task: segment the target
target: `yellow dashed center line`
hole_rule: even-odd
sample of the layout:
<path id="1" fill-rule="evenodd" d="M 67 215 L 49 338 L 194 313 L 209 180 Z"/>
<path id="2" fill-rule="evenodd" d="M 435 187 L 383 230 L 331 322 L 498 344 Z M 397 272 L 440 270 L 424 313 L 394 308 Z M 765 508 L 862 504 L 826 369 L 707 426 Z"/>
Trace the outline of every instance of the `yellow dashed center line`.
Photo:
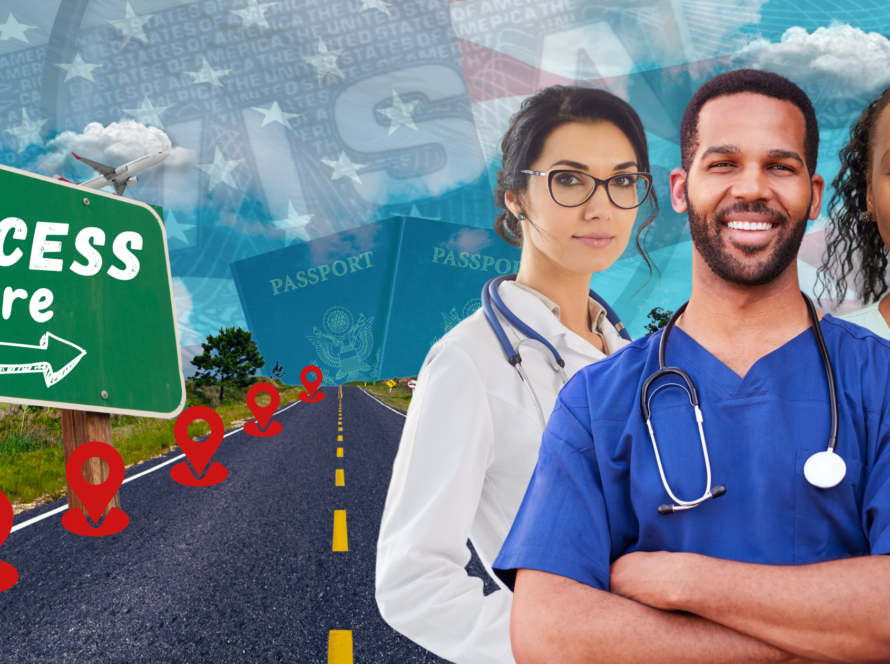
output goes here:
<path id="1" fill-rule="evenodd" d="M 348 551 L 348 542 L 347 531 L 346 510 L 335 510 L 334 515 L 333 545 L 332 550 L 336 552 L 339 551 Z"/>
<path id="2" fill-rule="evenodd" d="M 327 664 L 353 664 L 353 643 L 351 630 L 330 630 L 329 634 L 328 655 Z"/>
<path id="3" fill-rule="evenodd" d="M 353 653 L 353 639 L 351 630 L 329 630 L 327 664 L 354 664 Z M 335 552 L 348 552 L 348 541 L 346 515 L 346 510 L 334 510 L 334 519 L 332 549 Z M 343 431 L 342 410 L 342 386 L 338 386 L 339 401 L 338 406 L 338 432 Z M 345 486 L 345 474 L 344 469 L 335 469 L 335 486 L 340 487 Z M 340 458 L 344 457 L 344 447 L 337 447 L 336 457 Z M 339 433 L 337 437 L 338 442 L 343 442 L 343 434 Z"/>

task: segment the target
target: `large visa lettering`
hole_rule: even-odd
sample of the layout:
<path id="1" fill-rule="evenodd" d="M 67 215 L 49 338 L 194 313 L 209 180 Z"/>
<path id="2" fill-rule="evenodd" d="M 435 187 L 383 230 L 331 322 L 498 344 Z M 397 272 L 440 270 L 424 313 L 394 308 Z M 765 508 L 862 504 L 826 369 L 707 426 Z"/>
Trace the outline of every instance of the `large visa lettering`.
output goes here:
<path id="1" fill-rule="evenodd" d="M 350 158 L 370 166 L 359 173 L 361 183 L 355 183 L 356 190 L 368 202 L 377 205 L 405 202 L 442 194 L 459 186 L 476 181 L 483 173 L 485 166 L 474 122 L 469 115 L 461 116 L 459 109 L 462 99 L 468 105 L 464 80 L 458 70 L 439 64 L 423 64 L 367 78 L 346 88 L 334 101 L 334 117 L 338 133 L 346 147 L 357 154 Z M 420 100 L 410 114 L 417 130 L 403 124 L 390 134 L 391 120 L 379 112 L 392 106 L 393 90 L 404 102 Z"/>

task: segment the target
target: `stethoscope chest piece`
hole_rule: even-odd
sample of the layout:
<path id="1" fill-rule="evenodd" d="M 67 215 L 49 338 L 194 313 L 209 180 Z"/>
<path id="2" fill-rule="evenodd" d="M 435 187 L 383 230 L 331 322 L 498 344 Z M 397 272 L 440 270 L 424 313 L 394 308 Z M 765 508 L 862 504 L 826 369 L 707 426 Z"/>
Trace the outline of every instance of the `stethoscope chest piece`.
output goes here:
<path id="1" fill-rule="evenodd" d="M 687 306 L 688 302 L 678 308 L 663 331 L 659 345 L 659 369 L 645 381 L 641 390 L 641 411 L 648 428 L 663 485 L 668 494 L 677 504 L 666 504 L 658 507 L 659 514 L 666 514 L 695 507 L 710 498 L 715 498 L 727 493 L 722 484 L 707 490 L 711 480 L 710 467 L 697 394 L 691 378 L 683 371 L 675 367 L 665 367 L 665 351 L 669 332 Z M 670 373 L 680 376 L 686 384 L 690 400 L 696 411 L 707 474 L 706 493 L 695 501 L 680 501 L 671 491 L 664 472 L 650 419 L 649 388 L 656 379 Z M 846 464 L 834 451 L 837 444 L 838 418 L 838 406 L 834 376 L 828 352 L 821 330 L 817 311 L 811 300 L 802 293 L 807 307 L 826 375 L 831 416 L 831 427 L 827 450 L 813 454 L 805 463 L 804 474 L 809 483 L 821 489 L 827 489 L 837 486 L 846 475 Z M 657 390 L 672 384 L 663 384 L 653 390 L 653 395 Z"/>
<path id="2" fill-rule="evenodd" d="M 806 462 L 804 468 L 804 475 L 808 482 L 816 487 L 825 489 L 834 487 L 842 481 L 846 473 L 846 465 L 842 458 L 832 451 L 823 451 L 812 455 Z"/>

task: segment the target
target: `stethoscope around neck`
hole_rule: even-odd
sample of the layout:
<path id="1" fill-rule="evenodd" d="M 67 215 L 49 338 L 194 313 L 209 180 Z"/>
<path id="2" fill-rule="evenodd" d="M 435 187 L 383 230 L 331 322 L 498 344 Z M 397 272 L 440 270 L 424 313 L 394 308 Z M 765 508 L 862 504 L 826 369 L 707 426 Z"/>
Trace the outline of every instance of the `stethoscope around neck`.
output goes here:
<path id="1" fill-rule="evenodd" d="M 490 279 L 482 289 L 482 308 L 487 319 L 503 348 L 509 362 L 516 370 L 535 404 L 542 430 L 546 428 L 546 422 L 540 402 L 523 367 L 519 347 L 524 344 L 531 346 L 537 345 L 550 362 L 552 368 L 559 374 L 564 385 L 568 380 L 565 370 L 565 362 L 552 344 L 520 319 L 506 306 L 498 292 L 498 287 L 503 281 L 516 279 L 517 274 L 509 274 Z M 631 342 L 631 338 L 615 312 L 600 296 L 590 289 L 589 296 L 599 303 L 606 312 L 606 316 L 623 338 Z M 527 337 L 513 347 L 494 311 L 495 308 L 513 327 Z"/>
<path id="2" fill-rule="evenodd" d="M 675 504 L 663 504 L 658 507 L 658 512 L 663 515 L 695 507 L 709 499 L 720 497 L 726 493 L 726 488 L 722 485 L 711 486 L 711 472 L 698 395 L 694 383 L 688 374 L 680 368 L 665 366 L 665 352 L 668 334 L 687 306 L 688 302 L 677 309 L 663 331 L 659 345 L 659 369 L 646 379 L 641 390 L 640 399 L 642 414 L 648 428 L 662 482 L 668 494 Z M 665 474 L 651 422 L 650 400 L 661 388 L 676 386 L 686 391 L 693 407 L 700 435 L 706 470 L 705 493 L 694 501 L 683 501 L 676 496 L 671 489 Z M 842 458 L 835 454 L 838 426 L 838 409 L 835 382 L 829 355 L 821 330 L 815 306 L 805 294 L 801 293 L 807 305 L 826 375 L 829 392 L 831 423 L 829 440 L 827 450 L 813 455 L 808 459 L 804 467 L 804 475 L 811 484 L 822 489 L 835 487 L 846 475 L 846 465 Z M 651 384 L 665 375 L 676 375 L 684 381 L 685 387 L 678 383 L 663 383 L 650 392 Z"/>

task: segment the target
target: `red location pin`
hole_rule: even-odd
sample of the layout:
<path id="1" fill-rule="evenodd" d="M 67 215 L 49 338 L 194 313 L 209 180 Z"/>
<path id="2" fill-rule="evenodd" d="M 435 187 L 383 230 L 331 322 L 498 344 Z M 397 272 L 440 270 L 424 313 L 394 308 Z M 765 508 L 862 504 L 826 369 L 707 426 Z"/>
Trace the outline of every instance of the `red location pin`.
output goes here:
<path id="1" fill-rule="evenodd" d="M 213 409 L 203 406 L 193 406 L 182 412 L 178 417 L 174 426 L 175 440 L 198 474 L 202 474 L 224 438 L 224 425 L 221 418 Z M 181 462 L 171 469 L 171 477 L 180 484 L 199 487 L 216 485 L 224 481 L 228 475 L 226 467 L 214 461 L 203 477 L 196 476 L 185 462 Z M 201 443 L 192 440 L 188 433 L 188 428 L 191 423 L 198 420 L 202 420 L 208 423 L 211 429 L 209 437 Z"/>
<path id="2" fill-rule="evenodd" d="M 297 396 L 301 401 L 308 402 L 318 402 L 324 399 L 324 393 L 317 391 L 323 379 L 323 375 L 320 369 L 316 366 L 312 365 L 308 365 L 302 371 L 300 375 L 300 379 L 307 392 L 302 392 Z M 307 377 L 309 373 L 315 373 L 316 379 L 308 382 Z"/>
<path id="3" fill-rule="evenodd" d="M 12 507 L 7 497 L 0 491 L 0 547 L 10 533 L 13 525 L 14 515 Z M 19 574 L 16 568 L 7 562 L 0 561 L 0 592 L 7 590 L 16 584 L 19 578 Z"/>
<path id="4" fill-rule="evenodd" d="M 66 475 L 69 486 L 80 500 L 93 522 L 98 522 L 106 508 L 123 483 L 125 473 L 124 464 L 119 452 L 111 445 L 98 441 L 92 441 L 77 447 L 70 456 L 66 465 Z M 128 526 L 130 517 L 118 507 L 112 507 L 99 527 L 92 527 L 80 508 L 68 508 L 62 519 L 62 525 L 72 533 L 88 536 L 106 536 L 120 532 Z M 109 474 L 105 481 L 99 484 L 92 484 L 83 477 L 83 463 L 95 456 L 107 462 Z"/>
<path id="5" fill-rule="evenodd" d="M 282 426 L 278 421 L 270 420 L 280 404 L 280 396 L 274 385 L 264 382 L 254 384 L 249 390 L 246 397 L 246 404 L 256 419 L 256 422 L 250 420 L 244 427 L 244 431 L 253 437 L 268 437 L 276 435 L 282 431 Z M 272 401 L 266 406 L 259 406 L 256 401 L 257 396 L 263 392 L 268 393 Z"/>

